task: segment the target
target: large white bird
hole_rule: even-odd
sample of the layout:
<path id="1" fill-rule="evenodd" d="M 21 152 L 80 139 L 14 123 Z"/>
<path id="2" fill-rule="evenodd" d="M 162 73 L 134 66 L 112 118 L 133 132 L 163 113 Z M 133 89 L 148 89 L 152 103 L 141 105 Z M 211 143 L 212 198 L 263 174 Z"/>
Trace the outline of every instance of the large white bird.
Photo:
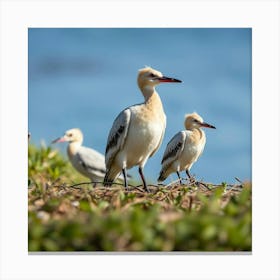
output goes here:
<path id="1" fill-rule="evenodd" d="M 72 128 L 74 129 L 67 130 L 63 136 L 53 141 L 52 143 L 63 142 L 69 142 L 67 150 L 68 157 L 74 168 L 83 175 L 87 177 L 94 182 L 102 182 L 104 178 L 106 170 L 105 159 L 104 155 L 93 149 L 86 147 L 82 146 L 83 140 L 83 134 L 81 130 L 77 128 Z M 123 179 L 122 177 L 118 179 Z"/>
<path id="2" fill-rule="evenodd" d="M 162 73 L 147 66 L 146 68 L 139 70 L 138 79 L 138 85 L 144 97 L 145 102 L 140 104 L 134 105 L 123 110 L 116 118 L 110 131 L 107 142 L 105 158 L 106 164 L 106 174 L 104 180 L 104 185 L 111 185 L 118 175 L 122 172 L 125 180 L 125 186 L 127 189 L 127 179 L 126 170 L 139 165 L 139 171 L 143 184 L 145 190 L 149 192 L 143 172 L 143 169 L 147 161 L 158 149 L 162 142 L 166 126 L 166 119 L 161 100 L 154 87 L 161 83 L 178 83 L 182 81 L 176 79 L 163 76 Z"/>
<path id="3" fill-rule="evenodd" d="M 176 172 L 181 184 L 181 178 L 179 172 L 185 170 L 187 175 L 191 180 L 190 170 L 192 166 L 197 160 L 202 153 L 204 149 L 206 141 L 205 133 L 200 127 L 206 127 L 215 129 L 215 127 L 203 121 L 202 117 L 196 113 L 192 113 L 185 116 L 185 122 L 184 122 L 186 130 L 181 131 L 176 134 L 170 141 L 167 145 L 161 162 L 162 166 L 158 180 L 159 182 L 163 181 L 172 173 Z"/>

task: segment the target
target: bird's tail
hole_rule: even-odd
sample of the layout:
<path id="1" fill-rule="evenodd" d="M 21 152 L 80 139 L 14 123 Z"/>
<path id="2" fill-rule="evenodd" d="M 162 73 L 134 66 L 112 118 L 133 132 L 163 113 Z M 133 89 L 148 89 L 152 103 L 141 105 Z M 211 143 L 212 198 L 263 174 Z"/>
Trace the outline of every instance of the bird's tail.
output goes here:
<path id="1" fill-rule="evenodd" d="M 159 181 L 157 182 L 161 182 L 164 181 L 167 177 L 166 170 L 164 169 L 163 168 L 160 172 L 159 176 L 157 180 Z"/>
<path id="2" fill-rule="evenodd" d="M 120 171 L 115 170 L 111 168 L 107 170 L 104 178 L 104 186 L 111 186 L 116 178 L 119 176 L 120 172 Z"/>
<path id="3" fill-rule="evenodd" d="M 104 178 L 104 183 L 103 181 L 104 186 L 111 186 L 114 180 L 115 179 L 110 178 L 109 173 L 108 171 L 107 171 Z"/>

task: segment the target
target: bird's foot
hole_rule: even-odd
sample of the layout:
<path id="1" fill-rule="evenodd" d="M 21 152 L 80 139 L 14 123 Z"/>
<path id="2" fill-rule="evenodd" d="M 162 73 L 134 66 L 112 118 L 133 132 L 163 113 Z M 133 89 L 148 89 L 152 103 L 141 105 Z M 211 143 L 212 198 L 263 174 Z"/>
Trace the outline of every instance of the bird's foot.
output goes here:
<path id="1" fill-rule="evenodd" d="M 147 187 L 149 186 L 144 186 L 144 190 L 148 193 L 150 193 L 151 192 L 149 188 Z"/>
<path id="2" fill-rule="evenodd" d="M 192 185 L 196 186 L 197 184 L 197 180 L 196 182 L 195 176 L 194 178 L 193 176 L 188 179 L 189 180 L 189 184 Z"/>

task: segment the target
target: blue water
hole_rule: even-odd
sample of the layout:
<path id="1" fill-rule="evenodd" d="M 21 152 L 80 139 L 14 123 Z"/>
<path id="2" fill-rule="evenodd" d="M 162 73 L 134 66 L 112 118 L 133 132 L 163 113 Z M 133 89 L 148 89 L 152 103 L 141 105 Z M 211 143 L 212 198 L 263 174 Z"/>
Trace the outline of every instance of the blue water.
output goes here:
<path id="1" fill-rule="evenodd" d="M 234 176 L 244 180 L 251 180 L 251 77 L 252 73 L 251 56 L 251 28 L 224 28 L 214 29 L 210 28 L 148 29 L 121 28 L 111 29 L 88 29 L 30 28 L 28 35 L 28 79 L 29 83 L 28 94 L 28 110 L 29 130 L 32 135 L 32 142 L 38 145 L 43 141 L 47 144 L 63 134 L 65 130 L 78 126 L 84 132 L 84 145 L 104 153 L 108 134 L 115 117 L 126 107 L 143 101 L 143 97 L 137 87 L 136 80 L 138 69 L 148 65 L 160 71 L 165 75 L 183 80 L 183 84 L 163 84 L 158 86 L 157 90 L 161 96 L 167 118 L 167 127 L 162 145 L 156 154 L 147 162 L 144 172 L 149 181 L 155 182 L 160 169 L 160 162 L 167 143 L 174 134 L 183 129 L 184 114 L 195 111 L 200 114 L 205 121 L 216 126 L 216 130 L 206 129 L 207 141 L 204 153 L 190 171 L 199 179 L 215 183 L 235 181 Z M 60 144 L 55 146 L 65 154 L 66 144 Z M 137 169 L 133 168 L 129 172 L 138 179 Z M 177 178 L 174 174 L 168 178 L 166 183 Z"/>

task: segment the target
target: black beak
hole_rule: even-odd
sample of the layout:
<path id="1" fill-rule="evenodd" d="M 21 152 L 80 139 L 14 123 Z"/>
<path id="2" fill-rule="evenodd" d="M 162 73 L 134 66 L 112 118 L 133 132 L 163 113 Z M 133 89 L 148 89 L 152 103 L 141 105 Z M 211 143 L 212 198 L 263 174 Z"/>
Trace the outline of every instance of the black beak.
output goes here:
<path id="1" fill-rule="evenodd" d="M 181 83 L 182 81 L 177 79 L 164 76 L 163 77 L 159 77 L 157 78 L 160 82 L 173 83 Z"/>
<path id="2" fill-rule="evenodd" d="M 216 127 L 205 122 L 204 122 L 200 124 L 202 125 L 201 126 L 209 128 L 216 129 Z"/>

